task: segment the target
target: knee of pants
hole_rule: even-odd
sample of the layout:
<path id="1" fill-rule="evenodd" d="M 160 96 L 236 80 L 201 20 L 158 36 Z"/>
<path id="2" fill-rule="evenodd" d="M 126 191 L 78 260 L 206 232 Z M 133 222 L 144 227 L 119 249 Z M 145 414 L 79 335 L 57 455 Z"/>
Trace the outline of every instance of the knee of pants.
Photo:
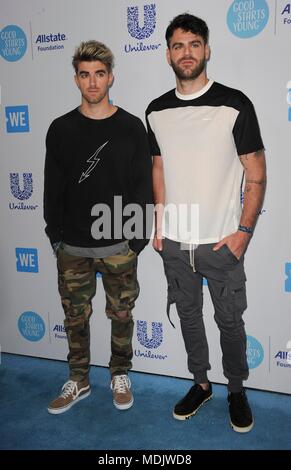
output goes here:
<path id="1" fill-rule="evenodd" d="M 170 275 L 172 276 L 167 275 L 167 281 L 168 285 L 167 290 L 167 303 L 169 307 L 172 304 L 176 304 L 177 307 L 181 304 L 182 300 L 182 295 L 178 279 L 176 279 L 174 275 Z"/>
<path id="2" fill-rule="evenodd" d="M 132 320 L 132 314 L 131 310 L 125 310 L 115 311 L 109 308 L 106 308 L 106 314 L 108 318 L 112 320 L 116 320 L 120 322 L 124 322 L 125 323 Z"/>
<path id="3" fill-rule="evenodd" d="M 83 316 L 87 319 L 89 319 L 92 313 L 92 307 L 91 300 L 95 294 L 96 290 L 96 280 L 92 278 L 91 273 L 85 280 L 69 278 L 65 275 L 59 275 L 58 278 L 59 291 L 64 312 L 66 317 L 81 317 Z"/>
<path id="4" fill-rule="evenodd" d="M 62 298 L 61 300 L 66 319 L 66 321 L 70 322 L 78 322 L 87 321 L 89 320 L 92 313 L 92 305 L 90 300 L 88 303 L 74 304 L 70 299 Z"/>
<path id="5" fill-rule="evenodd" d="M 194 317 L 202 316 L 202 303 L 203 302 L 202 291 L 197 292 L 197 295 L 194 295 L 194 293 L 181 288 L 180 283 L 174 273 L 172 273 L 167 275 L 168 287 L 168 307 L 172 304 L 176 304 L 176 307 L 180 320 L 185 321 Z"/>
<path id="6" fill-rule="evenodd" d="M 107 285 L 106 294 L 106 313 L 108 318 L 115 318 L 120 319 L 127 318 L 131 317 L 131 313 L 134 308 L 136 300 L 139 294 L 139 285 L 136 279 L 136 281 L 130 285 L 122 285 L 121 283 L 117 283 L 114 287 L 114 289 L 109 290 Z"/>
<path id="7" fill-rule="evenodd" d="M 89 323 L 88 320 L 89 320 L 88 316 L 84 313 L 82 314 L 77 316 L 68 314 L 65 319 L 64 322 L 64 326 L 66 331 L 73 329 L 80 330 L 86 328 Z"/>

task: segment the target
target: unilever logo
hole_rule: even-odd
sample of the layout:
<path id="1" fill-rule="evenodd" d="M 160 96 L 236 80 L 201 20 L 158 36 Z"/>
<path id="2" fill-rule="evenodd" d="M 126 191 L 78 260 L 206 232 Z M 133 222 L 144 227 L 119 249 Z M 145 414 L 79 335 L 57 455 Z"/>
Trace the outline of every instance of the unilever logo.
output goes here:
<path id="1" fill-rule="evenodd" d="M 269 8 L 266 0 L 235 0 L 230 7 L 227 14 L 227 23 L 230 30 L 237 37 L 245 39 L 253 37 L 261 33 L 267 24 L 269 19 Z"/>
<path id="2" fill-rule="evenodd" d="M 155 29 L 156 25 L 156 4 L 150 4 L 148 5 L 144 5 L 144 13 L 143 28 L 139 24 L 139 11 L 138 6 L 130 7 L 127 8 L 127 25 L 129 34 L 133 37 L 137 39 L 143 39 L 147 38 L 152 35 Z"/>
<path id="3" fill-rule="evenodd" d="M 158 322 L 152 322 L 152 334 L 151 338 L 148 337 L 147 330 L 147 322 L 145 321 L 137 321 L 137 338 L 141 345 L 142 345 L 147 348 L 152 349 L 158 348 L 161 344 L 163 339 L 163 332 L 162 323 Z"/>
<path id="4" fill-rule="evenodd" d="M 18 321 L 18 328 L 20 333 L 26 340 L 34 342 L 39 341 L 44 337 L 45 333 L 45 324 L 41 316 L 34 312 L 30 311 L 25 311 L 27 312 L 22 313 Z"/>
<path id="5" fill-rule="evenodd" d="M 147 358 L 163 360 L 167 357 L 166 355 L 156 354 L 152 353 L 151 349 L 157 349 L 162 344 L 163 340 L 163 326 L 161 322 L 151 322 L 151 336 L 148 335 L 148 328 L 147 321 L 143 321 L 137 320 L 137 338 L 140 344 L 145 347 L 149 351 L 143 352 L 139 349 L 135 351 L 135 355 L 139 357 L 143 357 Z"/>
<path id="6" fill-rule="evenodd" d="M 259 341 L 255 338 L 251 336 L 247 336 L 247 360 L 249 368 L 252 369 L 257 368 L 262 362 L 264 358 L 264 351 L 262 346 Z"/>
<path id="7" fill-rule="evenodd" d="M 22 176 L 22 187 L 20 187 L 20 182 L 19 173 L 10 173 L 10 186 L 12 195 L 16 198 L 22 201 L 22 200 L 26 200 L 30 198 L 33 192 L 33 186 L 32 173 L 23 173 Z"/>
<path id="8" fill-rule="evenodd" d="M 139 6 L 131 6 L 127 8 L 127 28 L 130 35 L 134 38 L 139 40 L 143 40 L 148 38 L 154 33 L 156 26 L 156 4 L 147 4 L 143 6 L 143 20 L 141 20 L 139 13 Z M 147 51 L 156 50 L 162 45 L 160 44 L 144 44 L 143 42 L 139 42 L 133 45 L 131 44 L 125 45 L 125 53 L 136 52 L 143 52 Z"/>
<path id="9" fill-rule="evenodd" d="M 9 203 L 9 208 L 12 210 L 35 210 L 39 205 L 32 205 L 26 204 L 22 201 L 26 201 L 31 197 L 33 193 L 33 182 L 32 173 L 21 173 L 21 177 L 19 173 L 10 173 L 10 187 L 11 193 L 17 200 L 22 202 L 17 203 L 13 202 Z"/>
<path id="10" fill-rule="evenodd" d="M 288 110 L 288 121 L 291 122 L 291 79 L 287 84 L 287 103 L 289 107 Z"/>
<path id="11" fill-rule="evenodd" d="M 0 36 L 0 53 L 2 57 L 6 60 L 10 62 L 14 62 L 20 60 L 24 55 L 26 51 L 27 47 L 27 39 L 25 34 L 23 30 L 19 27 L 15 25 L 8 25 L 1 31 Z"/>

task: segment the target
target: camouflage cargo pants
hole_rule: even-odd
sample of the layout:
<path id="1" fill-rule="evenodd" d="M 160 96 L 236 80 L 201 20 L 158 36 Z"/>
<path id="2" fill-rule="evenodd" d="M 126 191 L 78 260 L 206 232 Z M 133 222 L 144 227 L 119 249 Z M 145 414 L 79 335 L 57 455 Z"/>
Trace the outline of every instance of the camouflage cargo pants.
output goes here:
<path id="1" fill-rule="evenodd" d="M 62 305 L 65 313 L 64 325 L 66 330 L 69 348 L 68 360 L 70 371 L 70 380 L 80 381 L 88 377 L 90 362 L 90 331 L 89 320 L 92 313 L 92 305 L 91 301 L 96 292 L 96 273 L 101 272 L 104 289 L 106 294 L 106 315 L 111 321 L 111 356 L 109 364 L 111 375 L 122 374 L 126 373 L 132 366 L 131 360 L 133 355 L 132 344 L 133 327 L 132 310 L 139 293 L 139 285 L 137 279 L 137 255 L 129 248 L 123 253 L 103 258 L 88 258 L 69 255 L 61 246 L 58 252 L 58 282 Z"/>

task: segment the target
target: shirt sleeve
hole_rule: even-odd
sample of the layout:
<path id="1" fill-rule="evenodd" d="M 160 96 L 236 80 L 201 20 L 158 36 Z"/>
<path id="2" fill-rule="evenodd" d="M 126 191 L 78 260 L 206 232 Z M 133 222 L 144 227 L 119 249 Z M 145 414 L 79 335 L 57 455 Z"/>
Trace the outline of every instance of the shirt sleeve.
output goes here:
<path id="1" fill-rule="evenodd" d="M 57 130 L 57 127 L 53 121 L 48 131 L 46 138 L 46 152 L 44 174 L 44 196 L 43 200 L 44 208 L 44 217 L 46 224 L 45 231 L 52 245 L 56 242 L 60 242 L 62 239 L 63 204 L 64 180 L 64 173 L 61 162 L 61 141 L 60 136 Z"/>
<path id="2" fill-rule="evenodd" d="M 245 99 L 242 105 L 233 128 L 233 134 L 237 150 L 238 155 L 242 155 L 254 152 L 263 149 L 264 147 L 261 135 L 258 121 L 254 107 L 251 101 L 246 97 L 244 97 Z"/>
<path id="3" fill-rule="evenodd" d="M 142 122 L 139 119 L 135 130 L 136 134 L 136 145 L 132 171 L 133 179 L 133 202 L 137 204 L 141 210 L 141 220 L 138 221 L 142 228 L 140 235 L 130 240 L 129 245 L 137 254 L 146 246 L 151 236 L 153 217 L 153 201 L 152 178 L 152 163 L 146 131 Z"/>
<path id="4" fill-rule="evenodd" d="M 148 134 L 148 138 L 149 142 L 150 152 L 152 156 L 161 156 L 161 152 L 155 136 L 154 131 L 152 128 L 151 123 L 153 119 L 152 114 L 147 108 L 146 115 L 146 121 Z"/>

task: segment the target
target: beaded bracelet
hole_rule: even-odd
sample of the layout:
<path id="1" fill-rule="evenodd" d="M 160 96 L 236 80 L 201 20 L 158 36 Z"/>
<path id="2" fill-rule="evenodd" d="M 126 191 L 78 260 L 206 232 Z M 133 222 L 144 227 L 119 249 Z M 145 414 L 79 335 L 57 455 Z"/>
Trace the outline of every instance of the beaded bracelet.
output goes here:
<path id="1" fill-rule="evenodd" d="M 238 231 L 241 231 L 246 233 L 251 234 L 253 233 L 253 229 L 252 227 L 242 226 L 244 225 L 239 225 L 238 227 Z"/>

